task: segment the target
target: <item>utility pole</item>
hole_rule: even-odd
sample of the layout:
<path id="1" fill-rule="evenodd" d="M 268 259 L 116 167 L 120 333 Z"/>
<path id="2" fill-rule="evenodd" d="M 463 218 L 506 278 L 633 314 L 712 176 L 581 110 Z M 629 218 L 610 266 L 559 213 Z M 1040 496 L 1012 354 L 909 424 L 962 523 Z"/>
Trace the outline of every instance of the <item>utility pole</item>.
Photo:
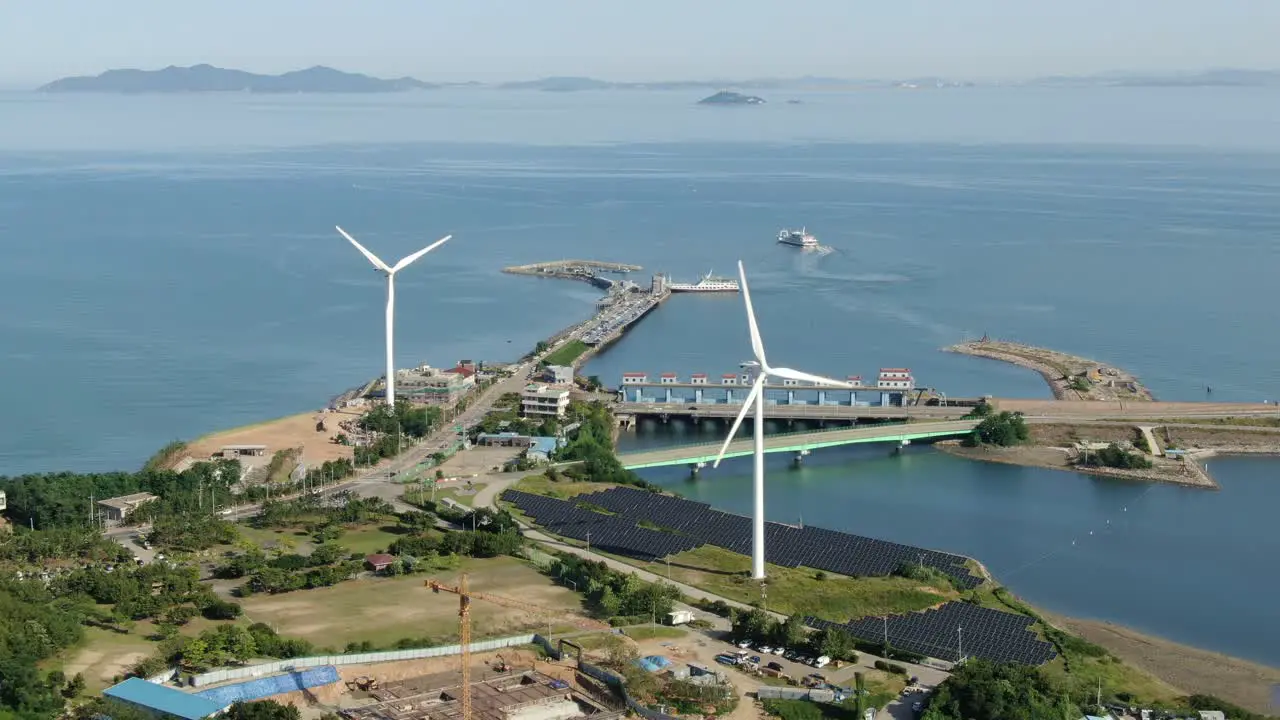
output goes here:
<path id="1" fill-rule="evenodd" d="M 586 531 L 586 552 L 589 556 L 590 552 L 590 535 L 591 535 L 590 531 Z"/>
<path id="2" fill-rule="evenodd" d="M 958 626 L 957 630 L 958 644 L 958 658 L 957 663 L 962 662 L 964 658 L 962 646 L 962 627 Z"/>

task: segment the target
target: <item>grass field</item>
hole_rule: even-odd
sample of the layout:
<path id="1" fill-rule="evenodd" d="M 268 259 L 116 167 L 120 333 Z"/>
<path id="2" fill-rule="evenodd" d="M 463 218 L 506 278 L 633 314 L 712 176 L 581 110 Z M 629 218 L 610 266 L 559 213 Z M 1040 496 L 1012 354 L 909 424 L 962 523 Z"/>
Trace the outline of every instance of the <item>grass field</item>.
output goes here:
<path id="1" fill-rule="evenodd" d="M 655 639 L 673 639 L 685 637 L 688 633 L 683 628 L 659 625 L 648 626 L 629 628 L 624 631 L 626 635 L 636 641 Z"/>
<path id="2" fill-rule="evenodd" d="M 365 555 L 381 552 L 385 552 L 390 545 L 402 535 L 388 531 L 387 526 L 370 525 L 346 531 L 336 542 L 354 553 Z"/>
<path id="3" fill-rule="evenodd" d="M 555 481 L 550 480 L 544 475 L 537 475 L 524 478 L 513 486 L 515 490 L 562 499 L 568 499 L 578 495 L 596 492 L 609 489 L 618 486 L 612 483 L 574 482 L 569 480 Z"/>
<path id="4" fill-rule="evenodd" d="M 586 351 L 589 347 L 582 341 L 577 339 L 573 339 L 568 341 L 554 352 L 546 356 L 542 361 L 548 365 L 569 365 Z"/>
<path id="5" fill-rule="evenodd" d="M 478 593 L 490 593 L 547 609 L 549 615 L 506 607 L 478 598 L 471 604 L 472 632 L 475 638 L 507 635 L 521 630 L 545 627 L 548 620 L 555 626 L 558 612 L 581 611 L 580 598 L 570 590 L 553 585 L 549 579 L 512 557 L 462 561 L 458 571 L 393 578 L 364 578 L 325 588 L 274 595 L 256 595 L 243 602 L 247 620 L 272 624 L 280 634 L 305 638 L 322 648 L 342 649 L 347 643 L 367 640 L 379 647 L 386 647 L 403 638 L 427 638 L 443 644 L 458 641 L 458 598 L 450 593 L 433 594 L 424 584 L 428 576 L 450 585 L 456 584 L 459 570 L 467 570 L 471 589 Z"/>
<path id="6" fill-rule="evenodd" d="M 768 565 L 769 580 L 766 603 L 769 610 L 786 614 L 809 614 L 835 620 L 921 610 L 958 597 L 954 590 L 925 586 L 919 581 L 898 577 L 852 578 L 831 574 L 820 580 L 816 570 Z M 670 557 L 671 578 L 740 602 L 752 603 L 761 601 L 759 585 L 749 579 L 750 557 L 712 546 L 705 546 Z"/>

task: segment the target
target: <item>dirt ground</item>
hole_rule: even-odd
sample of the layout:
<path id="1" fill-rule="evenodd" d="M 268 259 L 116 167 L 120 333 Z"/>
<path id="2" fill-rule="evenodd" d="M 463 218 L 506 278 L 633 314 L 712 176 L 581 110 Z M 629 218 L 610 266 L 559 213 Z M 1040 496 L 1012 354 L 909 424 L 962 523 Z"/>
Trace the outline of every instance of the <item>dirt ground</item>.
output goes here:
<path id="1" fill-rule="evenodd" d="M 346 683 L 365 676 L 383 683 L 422 677 L 438 677 L 441 688 L 460 681 L 460 659 L 457 655 L 419 660 L 358 665 L 338 666 L 341 681 L 328 686 L 274 696 L 272 700 L 297 706 L 307 719 L 317 718 L 325 713 L 365 705 L 375 701 L 364 692 L 347 688 Z M 493 672 L 489 666 L 499 655 L 516 670 L 534 670 L 575 684 L 574 672 L 570 661 L 558 663 L 542 658 L 528 648 L 509 648 L 500 651 L 472 654 L 472 681 L 480 681 Z"/>
<path id="2" fill-rule="evenodd" d="M 684 638 L 643 640 L 637 643 L 628 638 L 627 641 L 635 644 L 641 657 L 652 655 L 662 655 L 677 663 L 698 662 L 712 668 L 725 669 L 714 660 L 716 654 L 724 648 L 714 644 L 705 637 L 696 633 L 689 633 Z M 734 711 L 725 717 L 734 720 L 754 720 L 767 716 L 758 708 L 754 695 L 758 682 L 741 673 L 726 670 L 726 674 L 741 699 Z"/>
<path id="3" fill-rule="evenodd" d="M 1269 706 L 1271 688 L 1280 682 L 1280 670 L 1150 636 L 1110 623 L 1048 615 L 1048 619 L 1054 624 L 1105 648 L 1127 663 L 1139 668 L 1189 693 L 1212 694 L 1258 712 L 1275 712 L 1276 708 Z"/>
<path id="4" fill-rule="evenodd" d="M 325 412 L 304 413 L 262 423 L 214 433 L 191 442 L 183 455 L 197 461 L 208 459 L 210 455 L 227 445 L 244 444 L 266 445 L 267 449 L 265 456 L 253 459 L 264 463 L 269 461 L 272 455 L 280 450 L 305 446 L 305 460 L 308 465 L 315 465 L 325 461 L 353 457 L 352 447 L 335 444 L 330 440 L 340 432 L 338 422 L 358 418 L 359 414 L 348 411 L 329 411 Z M 328 429 L 324 432 L 316 432 L 316 423 L 323 419 Z"/>
<path id="5" fill-rule="evenodd" d="M 424 586 L 427 575 L 392 578 L 364 577 L 330 587 L 276 595 L 255 595 L 242 602 L 248 620 L 269 623 L 281 634 L 302 637 L 319 646 L 341 650 L 348 642 L 368 640 L 379 646 L 387 646 L 403 638 L 430 638 L 443 644 L 456 641 L 458 634 L 458 599 L 450 593 L 433 593 Z M 559 623 L 566 611 L 580 611 L 581 601 L 572 591 L 552 584 L 548 578 L 512 558 L 495 558 L 467 563 L 470 588 L 476 593 L 488 593 L 546 609 L 547 614 L 502 605 L 480 598 L 471 605 L 473 637 L 494 637 Z M 457 570 L 431 576 L 450 586 L 457 583 Z"/>
<path id="6" fill-rule="evenodd" d="M 523 448 L 475 446 L 468 450 L 462 451 L 456 454 L 444 463 L 440 468 L 447 477 L 468 477 L 488 473 L 517 457 L 523 452 Z"/>

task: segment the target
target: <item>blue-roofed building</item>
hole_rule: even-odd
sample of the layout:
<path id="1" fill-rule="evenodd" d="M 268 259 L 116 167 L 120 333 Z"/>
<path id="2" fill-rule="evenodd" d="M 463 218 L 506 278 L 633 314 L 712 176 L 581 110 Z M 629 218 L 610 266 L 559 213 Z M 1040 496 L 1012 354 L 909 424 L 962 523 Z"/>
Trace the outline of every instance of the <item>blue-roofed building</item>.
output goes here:
<path id="1" fill-rule="evenodd" d="M 556 437 L 534 436 L 530 438 L 530 443 L 526 454 L 529 459 L 536 462 L 547 462 L 553 452 L 559 448 L 560 444 L 560 439 Z"/>
<path id="2" fill-rule="evenodd" d="M 136 677 L 126 680 L 103 691 L 103 695 L 161 716 L 170 716 L 186 720 L 200 720 L 220 713 L 227 708 L 217 702 L 204 697 L 186 693 Z"/>

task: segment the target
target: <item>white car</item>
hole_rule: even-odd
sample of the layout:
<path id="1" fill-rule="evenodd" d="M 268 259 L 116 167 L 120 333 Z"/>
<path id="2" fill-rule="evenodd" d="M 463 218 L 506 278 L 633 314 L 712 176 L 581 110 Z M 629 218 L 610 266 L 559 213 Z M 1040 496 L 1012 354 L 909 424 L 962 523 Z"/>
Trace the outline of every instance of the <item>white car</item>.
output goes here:
<path id="1" fill-rule="evenodd" d="M 749 640 L 744 640 L 737 643 L 737 647 L 743 649 L 749 649 L 751 644 Z"/>
<path id="2" fill-rule="evenodd" d="M 821 656 L 814 660 L 813 665 L 815 667 L 820 668 L 824 667 L 831 662 L 831 657 L 825 656 Z"/>
<path id="3" fill-rule="evenodd" d="M 772 647 L 765 645 L 761 645 L 758 649 L 761 653 L 766 654 L 770 654 L 774 651 Z"/>
<path id="4" fill-rule="evenodd" d="M 779 656 L 785 656 L 788 650 L 784 647 L 778 647 L 773 650 L 773 653 Z"/>

